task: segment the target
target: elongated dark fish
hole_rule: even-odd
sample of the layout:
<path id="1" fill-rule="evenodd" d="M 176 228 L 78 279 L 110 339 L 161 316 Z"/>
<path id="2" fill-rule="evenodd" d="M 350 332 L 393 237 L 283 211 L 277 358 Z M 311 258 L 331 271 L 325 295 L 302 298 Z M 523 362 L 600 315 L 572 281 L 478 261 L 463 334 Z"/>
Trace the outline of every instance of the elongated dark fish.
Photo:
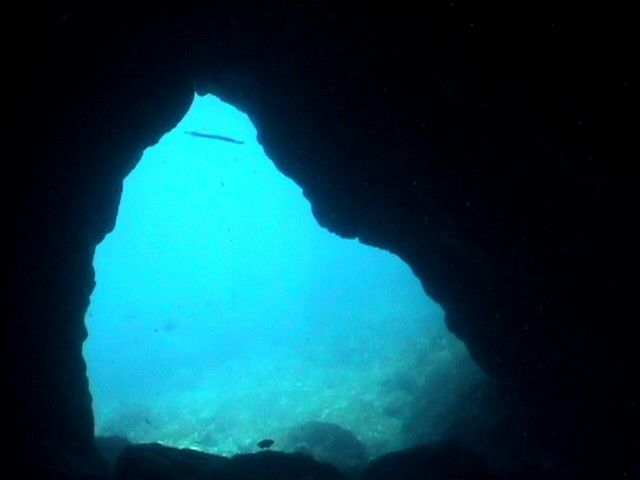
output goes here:
<path id="1" fill-rule="evenodd" d="M 184 133 L 195 137 L 204 138 L 223 141 L 236 144 L 244 144 L 244 142 L 239 140 L 233 139 L 234 138 L 219 135 L 200 132 L 194 131 L 185 131 Z"/>

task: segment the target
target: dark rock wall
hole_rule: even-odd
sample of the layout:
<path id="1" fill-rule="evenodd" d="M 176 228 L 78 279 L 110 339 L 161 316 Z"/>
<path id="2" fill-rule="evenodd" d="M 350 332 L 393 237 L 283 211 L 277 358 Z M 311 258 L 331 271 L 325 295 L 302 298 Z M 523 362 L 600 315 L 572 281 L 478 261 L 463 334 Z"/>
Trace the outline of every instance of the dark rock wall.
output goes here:
<path id="1" fill-rule="evenodd" d="M 410 263 L 429 294 L 446 309 L 448 327 L 466 342 L 475 359 L 524 404 L 535 405 L 552 444 L 569 469 L 582 462 L 620 475 L 629 469 L 638 447 L 633 435 L 637 413 L 631 371 L 637 366 L 634 285 L 638 199 L 631 168 L 635 154 L 632 61 L 632 15 L 625 4 L 597 8 L 526 2 L 514 6 L 436 1 L 419 13 L 404 8 L 343 6 L 342 2 L 277 2 L 265 8 L 246 2 L 221 2 L 213 6 L 106 6 L 81 9 L 60 5 L 9 15 L 17 28 L 5 34 L 7 175 L 9 285 L 5 318 L 8 412 L 18 424 L 10 457 L 37 467 L 76 471 L 95 467 L 90 400 L 81 349 L 86 334 L 83 317 L 93 285 L 92 257 L 95 246 L 113 227 L 123 180 L 146 149 L 174 126 L 186 112 L 194 91 L 214 93 L 248 113 L 257 127 L 261 143 L 278 167 L 302 186 L 320 223 L 334 232 L 394 251 Z"/>

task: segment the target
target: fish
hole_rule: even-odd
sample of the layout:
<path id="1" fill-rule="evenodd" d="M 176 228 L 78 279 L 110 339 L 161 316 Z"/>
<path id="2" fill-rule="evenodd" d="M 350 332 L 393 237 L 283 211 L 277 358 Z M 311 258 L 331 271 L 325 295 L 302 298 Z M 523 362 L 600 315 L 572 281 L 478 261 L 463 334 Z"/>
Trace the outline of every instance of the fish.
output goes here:
<path id="1" fill-rule="evenodd" d="M 257 446 L 262 449 L 268 449 L 275 443 L 274 440 L 270 439 L 263 439 L 257 443 Z"/>
<path id="2" fill-rule="evenodd" d="M 195 137 L 210 139 L 223 141 L 240 145 L 244 144 L 244 141 L 239 140 L 229 137 L 215 134 L 211 134 L 202 132 L 194 131 L 185 131 L 184 133 L 189 135 Z"/>

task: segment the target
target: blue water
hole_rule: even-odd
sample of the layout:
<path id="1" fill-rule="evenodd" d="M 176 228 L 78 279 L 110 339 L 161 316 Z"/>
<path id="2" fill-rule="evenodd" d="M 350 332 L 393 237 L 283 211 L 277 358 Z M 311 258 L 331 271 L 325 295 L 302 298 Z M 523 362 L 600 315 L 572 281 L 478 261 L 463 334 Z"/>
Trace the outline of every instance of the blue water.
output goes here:
<path id="1" fill-rule="evenodd" d="M 165 444 L 227 454 L 256 450 L 256 441 L 266 437 L 275 438 L 277 447 L 286 449 L 286 431 L 294 425 L 311 420 L 330 422 L 352 430 L 373 455 L 406 446 L 407 414 L 421 402 L 431 380 L 441 383 L 444 374 L 454 383 L 462 361 L 472 365 L 464 346 L 445 330 L 442 309 L 426 295 L 408 266 L 391 253 L 338 237 L 319 227 L 300 188 L 276 169 L 256 140 L 256 131 L 247 116 L 213 96 L 195 97 L 190 111 L 175 129 L 146 151 L 136 169 L 126 178 L 115 229 L 96 249 L 94 264 L 97 282 L 86 317 L 89 335 L 84 347 L 98 435 L 122 434 L 133 441 L 159 441 Z M 188 135 L 186 131 L 206 132 L 244 141 L 240 144 Z M 446 391 L 434 394 L 446 405 Z"/>

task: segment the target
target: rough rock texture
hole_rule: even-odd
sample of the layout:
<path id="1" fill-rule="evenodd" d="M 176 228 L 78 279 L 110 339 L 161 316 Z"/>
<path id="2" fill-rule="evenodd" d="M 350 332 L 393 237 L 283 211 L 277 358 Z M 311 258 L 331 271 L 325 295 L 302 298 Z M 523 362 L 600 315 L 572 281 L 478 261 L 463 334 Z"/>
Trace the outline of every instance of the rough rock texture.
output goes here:
<path id="1" fill-rule="evenodd" d="M 118 461 L 113 478 L 115 480 L 257 480 L 345 480 L 335 467 L 318 462 L 306 455 L 267 451 L 258 453 L 237 455 L 230 458 L 222 457 L 186 449 L 169 448 L 158 444 L 147 444 L 127 447 Z"/>
<path id="2" fill-rule="evenodd" d="M 288 453 L 267 451 L 254 454 L 245 454 L 237 455 L 231 458 L 227 471 L 233 474 L 237 480 L 251 480 L 259 478 L 267 480 L 305 480 L 309 479 L 320 480 L 344 480 L 345 478 L 335 466 L 320 462 L 307 455 L 296 453 Z"/>
<path id="3" fill-rule="evenodd" d="M 291 427 L 288 431 L 283 443 L 283 448 L 288 451 L 302 452 L 308 454 L 317 460 L 335 465 L 344 471 L 356 470 L 365 466 L 369 459 L 365 447 L 351 431 L 333 423 L 318 421 L 310 421 Z"/>
<path id="4" fill-rule="evenodd" d="M 575 9 L 556 2 L 432 2 L 419 13 L 403 7 L 344 6 L 342 2 L 271 2 L 267 8 L 234 1 L 203 7 L 92 5 L 83 10 L 59 4 L 7 12 L 3 59 L 5 87 L 5 180 L 8 272 L 3 337 L 7 380 L 2 387 L 14 429 L 4 436 L 14 442 L 7 454 L 16 468 L 71 477 L 105 468 L 94 447 L 90 398 L 81 350 L 86 331 L 82 320 L 93 285 L 92 256 L 95 245 L 113 228 L 123 179 L 144 151 L 175 125 L 188 108 L 194 90 L 214 93 L 248 113 L 259 130 L 259 139 L 278 167 L 302 186 L 320 223 L 331 230 L 396 252 L 409 262 L 429 294 L 446 309 L 448 327 L 466 342 L 475 359 L 524 405 L 544 405 L 536 424 L 544 426 L 557 471 L 610 478 L 631 476 L 638 451 L 636 381 L 638 335 L 632 328 L 637 319 L 635 247 L 638 243 L 638 195 L 630 168 L 638 153 L 634 138 L 637 85 L 632 77 L 634 17 L 625 3 Z"/>
<path id="5" fill-rule="evenodd" d="M 167 447 L 157 444 L 143 444 L 126 447 L 118 459 L 112 476 L 114 480 L 187 480 L 240 480 L 226 471 L 231 462 L 228 458 L 187 449 L 179 449 Z"/>
<path id="6" fill-rule="evenodd" d="M 456 444 L 443 443 L 418 446 L 404 451 L 387 454 L 372 462 L 362 476 L 362 480 L 383 480 L 387 479 L 402 480 L 416 480 L 420 479 L 431 480 L 492 480 L 496 478 L 490 473 L 489 468 L 483 460 L 471 452 Z"/>

